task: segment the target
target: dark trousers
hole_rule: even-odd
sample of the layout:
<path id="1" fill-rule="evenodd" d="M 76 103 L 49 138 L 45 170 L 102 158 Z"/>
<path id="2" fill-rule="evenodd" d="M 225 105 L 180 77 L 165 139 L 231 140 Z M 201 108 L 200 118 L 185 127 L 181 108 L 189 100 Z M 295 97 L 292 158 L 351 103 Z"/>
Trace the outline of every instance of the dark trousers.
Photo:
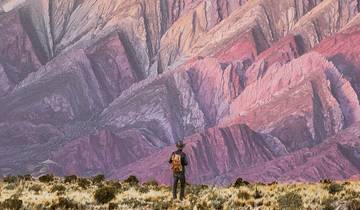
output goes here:
<path id="1" fill-rule="evenodd" d="M 177 197 L 177 187 L 179 181 L 180 183 L 180 199 L 181 201 L 184 197 L 185 185 L 185 174 L 183 173 L 174 173 L 173 178 L 174 179 L 173 182 L 172 190 L 173 194 L 173 198 L 176 199 Z"/>

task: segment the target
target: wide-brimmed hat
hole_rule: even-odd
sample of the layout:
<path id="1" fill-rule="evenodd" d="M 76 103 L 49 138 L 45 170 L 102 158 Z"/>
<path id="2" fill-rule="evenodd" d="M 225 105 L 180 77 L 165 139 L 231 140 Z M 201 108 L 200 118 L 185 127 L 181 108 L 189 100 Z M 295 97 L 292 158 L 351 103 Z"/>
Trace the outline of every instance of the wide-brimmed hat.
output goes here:
<path id="1" fill-rule="evenodd" d="M 177 142 L 176 145 L 177 148 L 184 148 L 185 146 L 185 145 L 182 140 L 181 140 Z"/>

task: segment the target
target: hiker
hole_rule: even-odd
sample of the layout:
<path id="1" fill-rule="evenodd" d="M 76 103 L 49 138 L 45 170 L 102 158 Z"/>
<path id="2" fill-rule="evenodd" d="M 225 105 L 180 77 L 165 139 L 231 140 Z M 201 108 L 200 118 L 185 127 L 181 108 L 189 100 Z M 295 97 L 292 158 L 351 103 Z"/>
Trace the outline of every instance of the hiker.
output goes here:
<path id="1" fill-rule="evenodd" d="M 173 179 L 174 177 L 172 189 L 173 195 L 173 199 L 177 199 L 177 185 L 180 180 L 180 200 L 183 200 L 184 196 L 185 186 L 185 167 L 188 163 L 187 160 L 186 155 L 182 150 L 185 146 L 186 145 L 182 141 L 178 141 L 176 144 L 177 150 L 171 154 L 169 162 L 173 171 Z"/>

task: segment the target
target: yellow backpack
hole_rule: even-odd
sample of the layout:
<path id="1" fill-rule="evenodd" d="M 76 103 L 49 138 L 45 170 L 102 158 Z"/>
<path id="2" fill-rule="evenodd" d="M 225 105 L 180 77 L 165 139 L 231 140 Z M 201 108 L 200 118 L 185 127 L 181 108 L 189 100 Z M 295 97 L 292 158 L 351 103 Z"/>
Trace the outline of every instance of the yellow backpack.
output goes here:
<path id="1" fill-rule="evenodd" d="M 181 159 L 181 155 L 179 154 L 174 153 L 172 156 L 172 168 L 173 172 L 178 173 L 178 172 L 182 172 L 183 168 L 182 169 Z"/>

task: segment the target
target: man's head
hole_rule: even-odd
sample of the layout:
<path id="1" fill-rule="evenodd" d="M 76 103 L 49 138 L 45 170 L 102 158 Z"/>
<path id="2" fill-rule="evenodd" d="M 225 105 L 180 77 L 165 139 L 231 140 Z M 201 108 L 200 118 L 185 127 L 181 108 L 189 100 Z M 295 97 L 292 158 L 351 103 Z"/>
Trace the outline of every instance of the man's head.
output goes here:
<path id="1" fill-rule="evenodd" d="M 179 140 L 176 144 L 176 147 L 181 150 L 182 149 L 186 146 L 185 145 L 181 139 L 180 142 Z"/>

